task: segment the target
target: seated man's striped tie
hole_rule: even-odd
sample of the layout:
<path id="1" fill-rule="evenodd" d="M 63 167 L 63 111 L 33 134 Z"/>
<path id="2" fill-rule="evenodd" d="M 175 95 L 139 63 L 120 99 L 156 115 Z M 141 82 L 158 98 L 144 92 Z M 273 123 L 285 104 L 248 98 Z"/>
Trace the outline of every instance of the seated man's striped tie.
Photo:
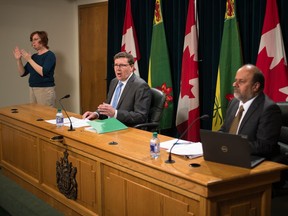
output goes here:
<path id="1" fill-rule="evenodd" d="M 237 115 L 235 117 L 232 122 L 229 132 L 231 134 L 236 134 L 237 132 L 238 127 L 240 120 L 242 116 L 242 114 L 244 110 L 243 106 L 241 105 L 239 108 Z"/>

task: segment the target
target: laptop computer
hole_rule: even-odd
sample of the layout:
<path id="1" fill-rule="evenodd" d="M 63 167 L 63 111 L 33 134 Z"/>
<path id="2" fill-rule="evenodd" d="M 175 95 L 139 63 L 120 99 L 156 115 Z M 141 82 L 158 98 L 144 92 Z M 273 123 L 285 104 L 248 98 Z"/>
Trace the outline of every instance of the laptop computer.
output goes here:
<path id="1" fill-rule="evenodd" d="M 226 164 L 231 165 L 247 168 L 252 168 L 260 163 L 265 160 L 265 158 L 251 155 L 251 148 L 248 140 L 245 136 L 226 133 L 207 130 L 201 129 L 200 134 L 202 144 L 204 160 Z"/>

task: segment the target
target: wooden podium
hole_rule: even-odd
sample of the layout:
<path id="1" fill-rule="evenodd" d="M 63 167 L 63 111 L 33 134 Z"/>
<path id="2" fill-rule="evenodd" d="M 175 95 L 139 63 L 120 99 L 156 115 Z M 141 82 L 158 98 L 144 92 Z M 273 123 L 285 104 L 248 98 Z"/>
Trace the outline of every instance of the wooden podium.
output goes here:
<path id="1" fill-rule="evenodd" d="M 270 216 L 271 190 L 271 184 L 279 180 L 281 170 L 286 169 L 285 165 L 267 161 L 250 170 L 206 161 L 201 157 L 194 159 L 186 159 L 182 157 L 173 155 L 174 164 L 165 164 L 168 154 L 165 150 L 161 150 L 161 156 L 156 161 L 149 158 L 149 141 L 152 133 L 132 128 L 103 134 L 92 133 L 81 128 L 77 128 L 73 131 L 68 131 L 68 127 L 56 128 L 56 126 L 42 120 L 50 120 L 55 118 L 56 109 L 34 104 L 23 104 L 0 109 L 0 163 L 3 173 L 66 215 L 112 215 L 121 216 L 156 215 L 171 216 L 194 215 L 198 216 L 219 215 L 249 215 Z M 68 173 L 66 168 L 59 176 L 60 166 L 65 161 L 72 168 Z M 59 178 L 61 183 L 61 188 L 74 193 L 74 197 L 59 191 Z M 166 141 L 174 138 L 159 135 L 160 141 Z M 52 138 L 59 135 L 64 136 L 62 140 L 53 140 Z M 199 163 L 200 167 L 191 168 L 190 163 Z M 70 117 L 82 118 L 78 114 L 69 113 Z"/>

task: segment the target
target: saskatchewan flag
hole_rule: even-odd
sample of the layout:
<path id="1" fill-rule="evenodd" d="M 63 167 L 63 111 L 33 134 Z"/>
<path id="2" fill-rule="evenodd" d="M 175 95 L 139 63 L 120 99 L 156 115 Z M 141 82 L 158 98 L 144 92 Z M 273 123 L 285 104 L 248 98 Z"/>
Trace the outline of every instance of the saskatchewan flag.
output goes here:
<path id="1" fill-rule="evenodd" d="M 151 49 L 149 63 L 148 83 L 150 87 L 156 88 L 162 91 L 166 95 L 166 99 L 160 124 L 160 129 L 166 129 L 171 128 L 172 124 L 173 114 L 173 93 L 170 67 L 169 58 L 166 39 L 164 26 L 162 14 L 161 9 L 161 0 L 155 0 L 155 9 L 154 14 L 152 34 Z"/>
<path id="2" fill-rule="evenodd" d="M 226 9 L 222 39 L 220 54 L 216 87 L 215 96 L 214 108 L 213 113 L 212 130 L 219 130 L 222 124 L 225 117 L 227 106 L 230 100 L 233 99 L 233 87 L 232 85 L 234 81 L 236 72 L 242 65 L 242 55 L 240 38 L 236 16 L 235 6 L 236 6 L 235 0 L 227 0 L 226 5 Z"/>

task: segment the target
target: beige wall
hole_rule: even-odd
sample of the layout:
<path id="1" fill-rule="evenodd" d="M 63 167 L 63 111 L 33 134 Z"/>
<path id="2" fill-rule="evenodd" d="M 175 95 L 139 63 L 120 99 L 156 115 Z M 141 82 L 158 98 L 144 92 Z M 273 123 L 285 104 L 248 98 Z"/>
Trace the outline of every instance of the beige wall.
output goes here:
<path id="1" fill-rule="evenodd" d="M 30 33 L 36 30 L 44 30 L 48 32 L 50 50 L 56 54 L 57 62 L 55 73 L 57 101 L 61 97 L 67 94 L 72 96 L 63 103 L 67 110 L 78 113 L 80 112 L 79 74 L 78 31 L 78 5 L 90 3 L 100 2 L 100 0 L 24 0 L 0 0 L 0 72 L 1 76 L 0 81 L 0 107 L 8 106 L 16 104 L 29 103 L 29 98 L 28 77 L 21 78 L 18 74 L 15 61 L 12 52 L 13 48 L 17 45 L 21 48 L 25 49 L 32 53 L 36 52 L 31 48 L 29 39 Z"/>

